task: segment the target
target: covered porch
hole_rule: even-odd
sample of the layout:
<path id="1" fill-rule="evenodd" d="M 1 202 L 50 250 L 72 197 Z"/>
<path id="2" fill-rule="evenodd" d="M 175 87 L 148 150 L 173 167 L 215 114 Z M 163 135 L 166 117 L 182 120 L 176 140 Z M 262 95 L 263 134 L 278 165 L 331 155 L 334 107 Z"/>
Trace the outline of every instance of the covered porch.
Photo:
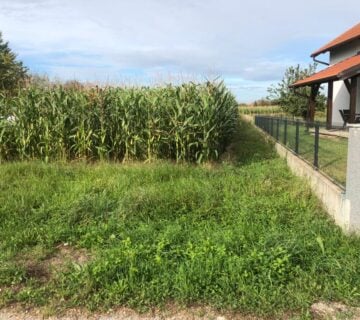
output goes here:
<path id="1" fill-rule="evenodd" d="M 307 78 L 298 81 L 290 86 L 295 90 L 300 87 L 311 86 L 311 92 L 308 98 L 309 100 L 307 115 L 307 120 L 314 123 L 315 115 L 316 98 L 319 92 L 321 84 L 328 84 L 326 115 L 327 128 L 331 128 L 339 125 L 338 121 L 334 121 L 334 119 L 339 119 L 340 114 L 344 123 L 355 123 L 360 122 L 360 54 L 359 54 L 331 66 Z"/>

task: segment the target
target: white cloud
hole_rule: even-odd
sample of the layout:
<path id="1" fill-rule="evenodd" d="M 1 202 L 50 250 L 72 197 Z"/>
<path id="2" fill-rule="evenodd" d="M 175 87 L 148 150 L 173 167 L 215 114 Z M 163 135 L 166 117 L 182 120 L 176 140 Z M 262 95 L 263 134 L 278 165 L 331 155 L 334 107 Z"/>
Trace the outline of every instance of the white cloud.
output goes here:
<path id="1" fill-rule="evenodd" d="M 266 83 L 280 78 L 286 66 L 299 62 L 305 62 L 310 52 L 345 29 L 358 22 L 357 0 L 349 0 L 346 6 L 337 0 L 313 1 L 307 0 L 294 2 L 282 0 L 245 2 L 236 0 L 133 0 L 129 1 L 121 0 L 0 0 L 0 28 L 22 59 L 34 69 L 44 70 L 53 76 L 103 81 L 121 79 L 129 70 L 137 70 L 135 78 L 142 74 L 146 75 L 146 79 L 161 74 L 173 74 L 220 75 L 226 78 L 237 78 L 257 82 L 263 87 Z M 299 59 L 299 47 L 294 52 L 286 43 L 303 43 L 304 47 Z M 280 48 L 286 48 L 281 55 L 276 51 Z"/>

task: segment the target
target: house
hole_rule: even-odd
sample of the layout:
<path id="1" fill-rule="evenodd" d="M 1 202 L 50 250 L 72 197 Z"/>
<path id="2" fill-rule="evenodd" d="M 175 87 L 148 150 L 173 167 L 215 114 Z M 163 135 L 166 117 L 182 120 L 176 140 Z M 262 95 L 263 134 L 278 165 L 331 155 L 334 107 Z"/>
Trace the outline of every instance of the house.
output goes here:
<path id="1" fill-rule="evenodd" d="M 296 88 L 307 86 L 311 86 L 311 94 L 309 98 L 308 121 L 314 121 L 315 107 L 315 99 L 321 84 L 328 84 L 327 119 L 327 127 L 339 126 L 343 124 L 343 118 L 339 110 L 346 110 L 345 113 L 348 114 L 348 123 L 360 122 L 360 117 L 356 116 L 360 113 L 360 23 L 359 23 L 322 47 L 310 55 L 316 62 L 328 65 L 325 69 L 316 73 L 309 77 L 294 83 L 291 87 Z M 323 62 L 319 60 L 318 56 L 325 53 L 329 53 L 329 62 Z"/>

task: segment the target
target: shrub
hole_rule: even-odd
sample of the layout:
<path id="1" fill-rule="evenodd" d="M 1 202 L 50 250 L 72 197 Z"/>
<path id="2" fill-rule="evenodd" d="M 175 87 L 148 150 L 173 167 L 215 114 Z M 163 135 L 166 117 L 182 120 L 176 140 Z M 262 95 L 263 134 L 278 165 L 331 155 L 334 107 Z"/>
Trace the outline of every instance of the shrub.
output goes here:
<path id="1" fill-rule="evenodd" d="M 27 73 L 28 69 L 24 66 L 22 62 L 18 60 L 16 54 L 12 50 L 9 45 L 9 43 L 4 41 L 0 31 L 0 90 L 10 92 L 23 85 L 28 76 L 27 77 Z"/>

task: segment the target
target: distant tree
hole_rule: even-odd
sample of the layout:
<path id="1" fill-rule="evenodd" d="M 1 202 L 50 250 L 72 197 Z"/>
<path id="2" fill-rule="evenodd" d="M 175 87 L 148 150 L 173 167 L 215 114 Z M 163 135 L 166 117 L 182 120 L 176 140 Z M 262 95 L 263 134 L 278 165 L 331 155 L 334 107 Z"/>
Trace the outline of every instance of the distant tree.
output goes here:
<path id="1" fill-rule="evenodd" d="M 75 89 L 79 90 L 84 89 L 84 85 L 79 81 L 75 80 L 67 80 L 63 85 L 65 88 L 70 89 Z"/>
<path id="2" fill-rule="evenodd" d="M 60 86 L 66 89 L 73 89 L 80 90 L 84 89 L 88 87 L 95 87 L 95 85 L 92 85 L 84 84 L 77 80 L 71 80 L 63 81 L 60 79 L 51 79 L 45 74 L 30 74 L 27 82 L 29 86 L 33 87 L 42 88 L 47 88 L 58 87 Z"/>
<path id="3" fill-rule="evenodd" d="M 27 73 L 28 69 L 24 66 L 22 62 L 17 60 L 17 56 L 10 48 L 8 42 L 4 42 L 2 37 L 2 33 L 0 31 L 0 90 L 12 90 L 16 88 L 24 83 L 27 77 Z"/>
<path id="4" fill-rule="evenodd" d="M 44 88 L 49 88 L 53 86 L 53 83 L 52 83 L 47 75 L 35 74 L 31 74 L 29 77 L 29 82 L 28 80 L 29 85 L 33 87 Z"/>
<path id="5" fill-rule="evenodd" d="M 257 100 L 256 100 L 251 104 L 256 107 L 257 106 L 271 106 L 275 104 L 275 102 L 274 101 L 267 98 L 261 98 Z"/>
<path id="6" fill-rule="evenodd" d="M 301 68 L 300 65 L 290 67 L 286 69 L 283 79 L 276 85 L 271 86 L 268 90 L 269 95 L 268 98 L 278 105 L 286 112 L 295 116 L 301 116 L 306 118 L 309 101 L 308 97 L 310 96 L 311 91 L 311 87 L 304 87 L 296 89 L 297 93 L 291 88 L 288 87 L 297 81 L 305 78 L 315 73 L 316 69 L 316 64 L 311 64 L 306 68 Z M 316 110 L 323 111 L 325 108 L 326 97 L 320 90 L 316 100 Z"/>

